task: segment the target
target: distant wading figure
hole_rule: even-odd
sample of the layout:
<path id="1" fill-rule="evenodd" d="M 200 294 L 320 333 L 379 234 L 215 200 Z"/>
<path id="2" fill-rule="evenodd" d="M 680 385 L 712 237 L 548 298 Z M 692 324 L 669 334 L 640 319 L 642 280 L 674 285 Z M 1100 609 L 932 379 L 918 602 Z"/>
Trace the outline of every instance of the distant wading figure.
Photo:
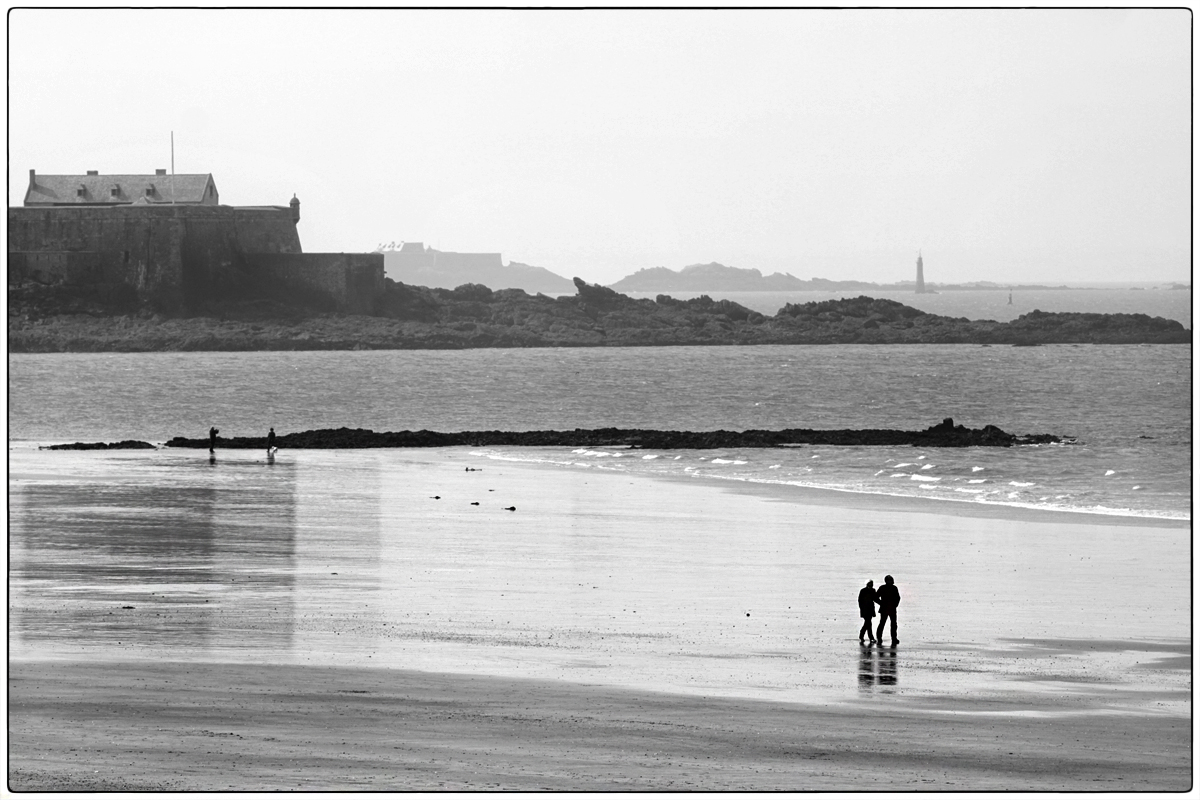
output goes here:
<path id="1" fill-rule="evenodd" d="M 209 436 L 209 446 L 210 454 L 215 452 L 215 446 L 218 433 L 219 435 L 219 430 L 214 427 L 210 427 Z"/>
<path id="2" fill-rule="evenodd" d="M 275 442 L 276 436 L 273 427 L 271 427 L 267 436 L 267 451 L 270 455 L 275 448 Z"/>
<path id="3" fill-rule="evenodd" d="M 872 621 L 876 614 L 875 610 L 876 592 L 873 586 L 873 581 L 868 580 L 864 588 L 860 590 L 858 597 L 858 604 L 863 623 L 859 633 L 860 644 L 864 643 L 864 636 L 868 636 L 871 643 L 875 643 L 876 639 L 872 634 Z"/>
<path id="4" fill-rule="evenodd" d="M 898 589 L 894 584 L 894 579 L 890 574 L 884 578 L 885 585 L 879 589 L 876 598 L 879 605 L 879 622 L 876 634 L 878 641 L 882 644 L 884 625 L 890 617 L 891 623 L 891 642 L 893 646 L 899 644 L 897 636 L 897 624 L 896 611 L 901 598 Z"/>

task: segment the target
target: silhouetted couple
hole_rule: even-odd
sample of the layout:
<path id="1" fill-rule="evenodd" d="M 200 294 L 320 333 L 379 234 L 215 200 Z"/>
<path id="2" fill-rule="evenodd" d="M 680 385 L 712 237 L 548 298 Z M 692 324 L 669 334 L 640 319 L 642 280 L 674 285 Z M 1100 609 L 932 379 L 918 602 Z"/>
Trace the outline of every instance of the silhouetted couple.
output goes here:
<path id="1" fill-rule="evenodd" d="M 900 594 L 891 575 L 887 575 L 884 580 L 886 584 L 875 591 L 873 581 L 868 581 L 866 585 L 859 593 L 858 600 L 861 616 L 864 622 L 859 634 L 860 643 L 864 643 L 864 635 L 870 638 L 870 643 L 882 642 L 885 622 L 890 618 L 891 622 L 891 642 L 893 646 L 898 645 L 896 611 L 900 601 Z M 878 603 L 880 617 L 877 630 L 872 637 L 872 621 L 876 614 L 875 607 Z"/>

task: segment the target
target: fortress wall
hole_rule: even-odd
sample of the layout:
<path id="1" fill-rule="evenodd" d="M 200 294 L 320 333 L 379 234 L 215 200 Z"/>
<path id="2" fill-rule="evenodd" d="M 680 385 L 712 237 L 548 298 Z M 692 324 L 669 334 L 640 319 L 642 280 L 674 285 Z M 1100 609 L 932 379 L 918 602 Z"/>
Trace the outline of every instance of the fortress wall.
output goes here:
<path id="1" fill-rule="evenodd" d="M 250 254 L 246 258 L 249 271 L 264 285 L 274 286 L 289 299 L 344 313 L 357 314 L 369 314 L 373 312 L 376 300 L 382 294 L 384 286 L 384 255 L 377 253 L 343 253 L 279 254 Z"/>
<path id="2" fill-rule="evenodd" d="M 247 285 L 244 258 L 245 252 L 300 253 L 299 237 L 289 208 L 168 205 L 160 206 L 136 205 L 107 207 L 9 207 L 8 216 L 9 280 L 82 284 L 87 282 L 127 284 L 141 301 L 169 309 L 244 290 Z M 15 254 L 26 254 L 23 259 L 13 259 Z M 15 273 L 12 268 L 17 260 L 21 262 Z"/>
<path id="3" fill-rule="evenodd" d="M 56 279 L 78 285 L 90 275 L 99 283 L 123 283 L 131 287 L 141 300 L 165 307 L 176 307 L 182 303 L 181 221 L 174 215 L 113 213 L 114 208 L 9 208 L 8 247 L 10 258 L 18 252 L 35 256 L 24 261 L 34 271 L 23 276 L 46 284 Z"/>
<path id="4" fill-rule="evenodd" d="M 128 273 L 117 253 L 107 253 L 83 251 L 47 251 L 27 253 L 10 253 L 8 260 L 8 282 L 10 286 L 22 286 L 30 284 L 80 286 L 91 284 L 126 282 Z"/>

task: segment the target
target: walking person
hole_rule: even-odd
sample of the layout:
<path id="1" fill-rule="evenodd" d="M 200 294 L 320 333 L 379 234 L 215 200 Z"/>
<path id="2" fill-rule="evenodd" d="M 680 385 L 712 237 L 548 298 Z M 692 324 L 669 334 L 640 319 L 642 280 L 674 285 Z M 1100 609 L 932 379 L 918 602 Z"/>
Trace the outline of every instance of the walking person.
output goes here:
<path id="1" fill-rule="evenodd" d="M 215 453 L 215 446 L 218 433 L 219 435 L 219 430 L 214 427 L 210 427 L 209 436 L 209 448 L 210 454 Z"/>
<path id="2" fill-rule="evenodd" d="M 874 644 L 876 640 L 872 633 L 872 621 L 875 616 L 876 591 L 873 586 L 873 580 L 868 580 L 864 588 L 859 591 L 858 602 L 860 615 L 864 621 L 859 633 L 860 644 L 864 644 L 864 635 L 870 638 L 870 643 Z"/>
<path id="3" fill-rule="evenodd" d="M 891 645 L 894 646 L 900 643 L 897 637 L 897 622 L 896 611 L 901 599 L 900 594 L 891 575 L 887 575 L 884 580 L 886 584 L 878 590 L 876 598 L 879 605 L 879 621 L 876 633 L 877 640 L 882 644 L 884 625 L 890 617 L 891 623 Z"/>
<path id="4" fill-rule="evenodd" d="M 275 450 L 275 442 L 276 436 L 273 427 L 271 427 L 267 436 L 267 452 L 269 456 Z"/>

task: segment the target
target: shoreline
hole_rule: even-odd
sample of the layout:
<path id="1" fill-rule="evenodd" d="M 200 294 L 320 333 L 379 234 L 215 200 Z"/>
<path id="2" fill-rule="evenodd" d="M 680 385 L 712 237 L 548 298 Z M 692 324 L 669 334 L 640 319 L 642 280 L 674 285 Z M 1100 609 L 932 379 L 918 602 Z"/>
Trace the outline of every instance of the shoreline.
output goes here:
<path id="1" fill-rule="evenodd" d="M 639 477 L 657 481 L 691 483 L 697 480 L 712 480 L 716 488 L 800 504 L 812 503 L 835 507 L 872 508 L 877 510 L 940 514 L 977 518 L 1028 521 L 1181 529 L 1191 529 L 1191 517 L 1174 517 L 1060 508 L 1040 508 L 987 501 L 964 500 L 939 496 L 918 496 L 777 481 L 708 475 L 683 476 L 635 474 Z M 447 447 L 387 448 L 286 449 L 282 458 L 289 452 L 335 452 L 367 454 L 383 450 L 415 455 L 423 453 L 438 454 L 471 453 L 479 448 L 469 445 L 456 445 Z M 54 441 L 14 439 L 9 441 L 10 451 L 16 446 L 24 450 L 72 453 L 92 452 L 107 455 L 146 455 L 146 448 L 93 448 L 50 451 Z M 539 460 L 525 460 L 482 454 L 484 458 L 535 469 L 571 472 L 574 468 L 569 464 Z M 163 441 L 151 445 L 155 451 L 182 455 L 195 448 L 171 448 Z M 631 473 L 595 466 L 595 473 L 627 476 Z M 10 472 L 10 479 L 22 480 L 20 473 Z M 251 447 L 227 452 L 252 452 Z"/>

